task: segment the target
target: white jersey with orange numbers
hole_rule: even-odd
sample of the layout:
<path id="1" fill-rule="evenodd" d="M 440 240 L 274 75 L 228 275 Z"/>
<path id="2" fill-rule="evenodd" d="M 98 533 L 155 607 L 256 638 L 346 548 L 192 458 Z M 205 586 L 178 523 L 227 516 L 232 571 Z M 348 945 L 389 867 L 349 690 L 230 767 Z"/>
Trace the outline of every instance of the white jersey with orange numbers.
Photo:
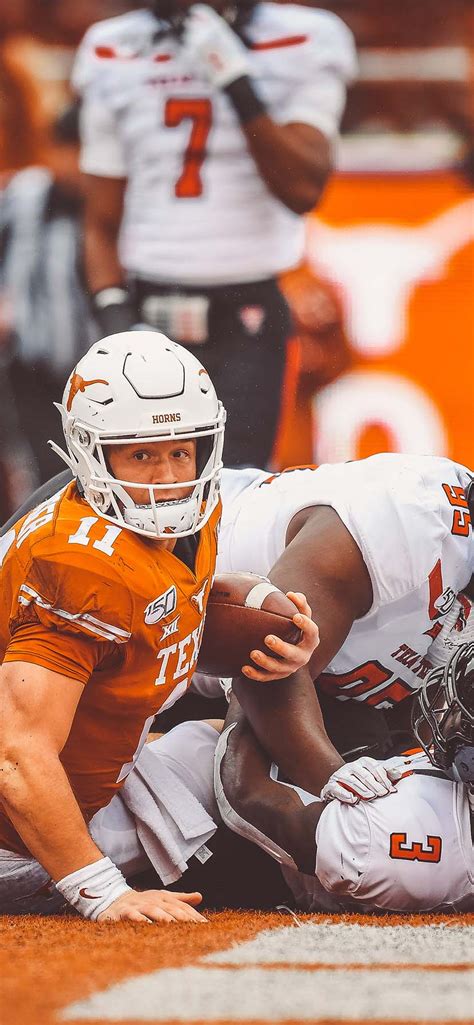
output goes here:
<path id="1" fill-rule="evenodd" d="M 222 481 L 223 518 L 219 540 L 218 571 L 251 571 L 267 576 L 284 550 L 288 526 L 297 512 L 310 506 L 330 506 L 335 510 L 360 549 L 372 582 L 373 602 L 370 611 L 354 623 L 344 643 L 317 682 L 329 693 L 342 701 L 355 700 L 386 709 L 418 690 L 433 664 L 429 657 L 448 618 L 456 614 L 452 629 L 460 638 L 470 615 L 471 603 L 460 593 L 474 573 L 474 542 L 464 489 L 472 476 L 466 468 L 445 458 L 384 454 L 349 463 L 324 465 L 318 468 L 295 468 L 273 476 L 258 470 L 224 470 Z M 292 586 L 301 590 L 301 583 L 296 579 Z"/>
<path id="2" fill-rule="evenodd" d="M 203 285 L 263 280 L 301 262 L 304 245 L 304 221 L 270 193 L 258 171 L 232 105 L 224 91 L 213 90 L 205 80 L 197 61 L 182 56 L 179 39 L 144 8 L 98 23 L 88 31 L 79 50 L 73 75 L 73 85 L 82 98 L 82 170 L 95 176 L 128 179 L 120 246 L 121 261 L 126 270 L 147 280 Z M 257 5 L 247 32 L 250 41 L 249 58 L 254 84 L 270 115 L 278 123 L 301 122 L 315 127 L 331 140 L 336 136 L 345 101 L 345 84 L 355 76 L 356 64 L 352 34 L 334 14 L 291 4 L 262 3 Z"/>
<path id="3" fill-rule="evenodd" d="M 74 483 L 21 519 L 0 541 L 0 663 L 23 662 L 40 666 L 84 684 L 70 732 L 60 757 L 79 805 L 87 820 L 110 801 L 135 763 L 156 713 L 173 703 L 188 687 L 197 661 L 208 597 L 215 569 L 219 506 L 199 534 L 193 570 L 154 540 L 143 537 L 99 517 L 81 497 Z M 0 848 L 23 851 L 23 846 L 5 814 L 0 814 Z"/>
<path id="4" fill-rule="evenodd" d="M 369 802 L 360 801 L 354 806 L 331 801 L 320 817 L 316 831 L 317 850 L 316 873 L 318 880 L 331 895 L 342 903 L 356 901 L 372 907 L 408 912 L 440 910 L 451 907 L 465 911 L 474 911 L 474 851 L 471 830 L 471 814 L 467 786 L 451 780 L 433 766 L 423 753 L 402 759 L 411 774 L 396 784 L 396 792 Z"/>

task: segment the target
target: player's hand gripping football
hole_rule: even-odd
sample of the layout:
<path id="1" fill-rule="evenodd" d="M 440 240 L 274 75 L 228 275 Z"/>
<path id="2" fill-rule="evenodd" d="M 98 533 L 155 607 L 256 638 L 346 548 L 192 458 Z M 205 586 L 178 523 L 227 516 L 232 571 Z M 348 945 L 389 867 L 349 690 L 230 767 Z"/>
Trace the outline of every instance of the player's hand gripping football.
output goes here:
<path id="1" fill-rule="evenodd" d="M 356 804 L 359 800 L 370 801 L 378 797 L 383 797 L 397 789 L 393 783 L 401 779 L 404 774 L 402 765 L 395 765 L 388 767 L 375 759 L 368 756 L 364 756 L 354 761 L 344 764 L 333 773 L 321 791 L 320 795 L 322 799 L 328 801 L 337 798 L 341 803 Z"/>
<path id="2" fill-rule="evenodd" d="M 312 612 L 304 594 L 289 591 L 286 596 L 297 606 L 299 612 L 293 617 L 293 621 L 302 633 L 302 639 L 296 644 L 290 644 L 271 634 L 265 637 L 265 644 L 270 650 L 271 654 L 257 649 L 251 651 L 250 656 L 255 665 L 244 665 L 241 672 L 249 679 L 261 682 L 267 682 L 288 677 L 308 663 L 319 642 L 319 631 L 317 626 L 311 618 Z"/>
<path id="3" fill-rule="evenodd" d="M 184 922 L 207 922 L 206 918 L 197 911 L 194 906 L 202 902 L 202 895 L 197 892 L 189 893 L 175 892 L 164 890 L 148 890 L 144 891 L 128 890 L 119 897 L 96 918 L 98 922 L 125 920 L 137 922 L 159 923 Z"/>
<path id="4" fill-rule="evenodd" d="M 250 70 L 249 60 L 245 46 L 233 30 L 219 14 L 207 5 L 198 3 L 191 6 L 185 21 L 182 39 L 182 55 L 189 58 L 190 63 L 197 65 L 210 85 L 218 89 L 226 87 L 238 78 L 249 74 Z"/>

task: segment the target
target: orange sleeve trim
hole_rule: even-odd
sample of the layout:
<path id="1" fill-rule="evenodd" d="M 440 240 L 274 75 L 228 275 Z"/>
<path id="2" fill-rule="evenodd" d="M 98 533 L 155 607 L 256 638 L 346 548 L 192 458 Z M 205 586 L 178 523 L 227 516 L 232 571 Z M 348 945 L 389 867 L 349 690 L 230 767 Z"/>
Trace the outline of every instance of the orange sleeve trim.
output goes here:
<path id="1" fill-rule="evenodd" d="M 48 659 L 47 657 L 33 654 L 28 650 L 22 652 L 21 649 L 16 648 L 14 652 L 6 653 L 2 663 L 22 662 L 36 665 L 86 685 L 90 677 L 90 673 L 82 673 L 75 668 L 61 665 Z"/>
<path id="2" fill-rule="evenodd" d="M 309 39 L 308 35 L 299 35 L 283 37 L 261 42 L 255 42 L 251 44 L 250 49 L 254 51 L 262 51 L 289 47 L 305 43 Z"/>
<path id="3" fill-rule="evenodd" d="M 79 635 L 75 636 L 61 633 L 37 622 L 28 624 L 16 630 L 5 651 L 4 662 L 21 661 L 37 665 L 85 684 L 89 681 L 91 675 L 100 663 L 115 647 L 110 643 Z"/>

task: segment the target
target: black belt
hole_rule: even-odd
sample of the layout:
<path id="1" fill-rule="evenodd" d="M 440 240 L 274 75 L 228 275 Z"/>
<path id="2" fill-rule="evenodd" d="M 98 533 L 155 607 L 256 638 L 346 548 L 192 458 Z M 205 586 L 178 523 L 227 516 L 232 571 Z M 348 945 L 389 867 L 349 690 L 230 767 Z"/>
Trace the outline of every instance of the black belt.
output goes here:
<path id="1" fill-rule="evenodd" d="M 192 285 L 167 282 L 155 282 L 130 275 L 129 286 L 133 298 L 140 300 L 146 295 L 153 294 L 159 296 L 204 296 L 212 302 L 224 301 L 228 304 L 233 302 L 237 305 L 252 301 L 253 296 L 258 296 L 261 302 L 266 292 L 270 296 L 278 287 L 277 281 L 274 277 L 252 282 L 222 284 L 224 285 Z"/>

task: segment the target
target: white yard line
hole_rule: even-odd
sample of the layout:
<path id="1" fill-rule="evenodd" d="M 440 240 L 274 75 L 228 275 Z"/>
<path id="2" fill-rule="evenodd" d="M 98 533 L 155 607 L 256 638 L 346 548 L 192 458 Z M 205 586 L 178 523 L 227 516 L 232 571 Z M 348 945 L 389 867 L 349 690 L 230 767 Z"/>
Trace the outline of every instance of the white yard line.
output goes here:
<path id="1" fill-rule="evenodd" d="M 166 969 L 119 984 L 104 992 L 73 1004 L 63 1013 L 63 1021 L 98 1019 L 104 1022 L 125 1020 L 158 1022 L 170 1020 L 190 1022 L 202 1019 L 210 1022 L 259 1020 L 263 1022 L 293 1020 L 316 1022 L 320 1019 L 336 1018 L 353 1022 L 380 1019 L 392 1022 L 415 1021 L 425 1022 L 470 1020 L 473 1010 L 474 972 L 428 971 L 373 971 L 366 969 L 334 973 L 329 970 L 268 969 L 260 967 L 228 969 L 196 966 L 192 967 Z"/>

